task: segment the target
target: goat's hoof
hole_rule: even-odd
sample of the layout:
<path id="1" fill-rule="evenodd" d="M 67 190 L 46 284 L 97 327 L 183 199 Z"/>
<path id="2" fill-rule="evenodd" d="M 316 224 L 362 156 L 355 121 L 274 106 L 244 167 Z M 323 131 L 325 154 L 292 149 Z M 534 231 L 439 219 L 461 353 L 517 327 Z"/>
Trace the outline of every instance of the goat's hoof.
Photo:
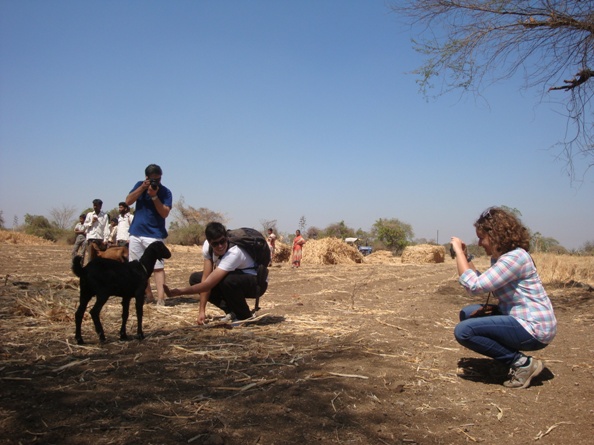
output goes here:
<path id="1" fill-rule="evenodd" d="M 144 334 L 137 334 L 135 337 L 135 339 L 139 340 L 143 340 L 145 338 Z"/>
<path id="2" fill-rule="evenodd" d="M 101 344 L 103 344 L 107 343 L 106 337 L 104 336 L 100 336 L 100 338 L 99 339 Z"/>
<path id="3" fill-rule="evenodd" d="M 77 336 L 76 341 L 78 345 L 82 345 L 85 344 L 85 343 L 82 337 L 78 338 Z"/>
<path id="4" fill-rule="evenodd" d="M 128 334 L 121 334 L 120 337 L 120 341 L 128 341 L 131 339 L 126 335 Z"/>

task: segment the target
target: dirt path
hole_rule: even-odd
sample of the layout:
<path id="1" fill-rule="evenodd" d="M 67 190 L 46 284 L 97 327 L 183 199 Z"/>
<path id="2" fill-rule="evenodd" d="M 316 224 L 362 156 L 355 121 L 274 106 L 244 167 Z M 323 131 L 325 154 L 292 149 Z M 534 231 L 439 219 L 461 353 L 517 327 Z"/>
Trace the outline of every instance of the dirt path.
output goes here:
<path id="1" fill-rule="evenodd" d="M 306 266 L 296 271 L 286 265 L 271 268 L 269 292 L 262 298 L 259 322 L 242 328 L 198 327 L 194 323 L 198 307 L 195 298 L 171 299 L 168 307 L 145 307 L 145 341 L 117 342 L 122 300 L 112 299 L 101 313 L 109 343 L 99 345 L 89 317 L 83 322 L 84 346 L 75 345 L 73 335 L 78 282 L 69 270 L 70 255 L 67 247 L 1 245 L 0 250 L 0 380 L 0 444 L 157 444 L 184 443 L 218 445 L 271 444 L 455 444 L 470 443 L 527 444 L 590 443 L 594 427 L 594 348 L 591 343 L 594 318 L 594 294 L 583 289 L 549 289 L 559 322 L 559 334 L 553 344 L 538 354 L 549 366 L 528 390 L 508 390 L 501 385 L 504 377 L 493 363 L 457 345 L 452 334 L 460 307 L 474 301 L 460 291 L 452 261 L 437 265 L 367 264 L 343 266 Z M 168 284 L 183 285 L 196 264 L 197 254 L 193 249 L 176 248 L 167 268 Z M 134 332 L 136 320 L 132 314 L 127 331 Z"/>

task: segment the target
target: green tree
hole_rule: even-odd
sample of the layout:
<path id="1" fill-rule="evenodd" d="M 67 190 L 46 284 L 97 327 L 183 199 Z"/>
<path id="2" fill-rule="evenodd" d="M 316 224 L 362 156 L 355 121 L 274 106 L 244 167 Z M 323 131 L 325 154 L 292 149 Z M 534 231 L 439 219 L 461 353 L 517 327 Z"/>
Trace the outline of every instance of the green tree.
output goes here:
<path id="1" fill-rule="evenodd" d="M 575 0 L 407 0 L 394 4 L 393 8 L 401 16 L 408 16 L 424 33 L 421 38 L 413 41 L 415 49 L 425 57 L 425 62 L 416 72 L 421 90 L 426 94 L 437 77 L 441 79 L 439 95 L 454 90 L 479 94 L 488 85 L 509 79 L 517 73 L 524 74 L 524 88 L 540 89 L 545 94 L 565 95 L 560 99 L 565 102 L 569 131 L 560 136 L 562 151 L 566 158 L 568 170 L 574 174 L 574 161 L 584 159 L 587 166 L 594 165 L 594 135 L 591 129 L 594 122 L 590 99 L 594 90 L 592 79 L 594 72 L 590 64 L 594 54 L 594 9 L 591 1 Z"/>
<path id="2" fill-rule="evenodd" d="M 324 229 L 322 231 L 320 235 L 321 238 L 332 237 L 342 239 L 349 237 L 355 237 L 355 230 L 347 226 L 343 220 L 337 223 L 333 223 L 329 225 Z"/>
<path id="3" fill-rule="evenodd" d="M 306 218 L 303 214 L 303 216 L 301 216 L 299 220 L 298 229 L 303 233 L 305 229 L 306 225 Z"/>
<path id="4" fill-rule="evenodd" d="M 24 232 L 28 234 L 40 237 L 52 241 L 56 241 L 62 232 L 56 225 L 51 223 L 45 216 L 25 214 L 25 219 Z"/>
<path id="5" fill-rule="evenodd" d="M 406 246 L 410 244 L 414 236 L 412 226 L 397 219 L 383 219 L 381 218 L 375 222 L 372 228 L 372 232 L 376 239 L 382 242 L 386 248 L 398 254 L 402 252 Z"/>
<path id="6" fill-rule="evenodd" d="M 322 231 L 317 227 L 315 226 L 309 226 L 307 230 L 306 237 L 306 238 L 311 239 L 319 239 L 321 236 Z M 294 239 L 294 235 L 289 239 Z"/>
<path id="7" fill-rule="evenodd" d="M 558 253 L 562 253 L 567 250 L 563 248 L 557 240 L 551 237 L 545 237 L 539 232 L 535 232 L 531 237 L 531 250 L 534 252 L 543 252 Z"/>

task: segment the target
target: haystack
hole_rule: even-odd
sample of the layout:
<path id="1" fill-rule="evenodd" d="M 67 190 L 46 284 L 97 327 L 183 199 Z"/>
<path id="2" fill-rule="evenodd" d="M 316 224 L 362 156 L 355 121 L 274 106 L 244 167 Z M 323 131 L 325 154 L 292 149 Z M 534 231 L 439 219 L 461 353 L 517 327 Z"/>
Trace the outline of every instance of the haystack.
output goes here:
<path id="1" fill-rule="evenodd" d="M 402 263 L 413 263 L 417 264 L 432 263 L 443 263 L 445 259 L 445 249 L 443 246 L 422 244 L 424 245 L 410 246 L 406 247 L 403 252 L 401 258 Z"/>
<path id="2" fill-rule="evenodd" d="M 0 243 L 7 244 L 32 245 L 53 245 L 54 242 L 43 238 L 21 232 L 5 230 L 0 230 Z"/>
<path id="3" fill-rule="evenodd" d="M 275 255 L 273 259 L 273 263 L 277 263 L 289 261 L 292 253 L 292 247 L 277 240 L 275 244 Z"/>
<path id="4" fill-rule="evenodd" d="M 329 265 L 338 264 L 363 263 L 363 255 L 354 247 L 337 238 L 324 238 L 319 240 L 308 240 L 303 248 L 302 264 L 324 264 Z"/>
<path id="5" fill-rule="evenodd" d="M 376 251 L 364 257 L 364 263 L 373 264 L 387 264 L 400 263 L 400 258 L 395 256 L 391 251 L 385 250 L 376 250 Z"/>

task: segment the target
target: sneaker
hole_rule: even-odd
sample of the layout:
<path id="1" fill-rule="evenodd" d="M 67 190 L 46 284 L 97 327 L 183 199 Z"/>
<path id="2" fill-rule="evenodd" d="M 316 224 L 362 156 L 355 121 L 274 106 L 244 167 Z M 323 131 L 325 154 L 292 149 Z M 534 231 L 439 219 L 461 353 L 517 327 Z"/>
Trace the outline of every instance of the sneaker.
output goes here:
<path id="1" fill-rule="evenodd" d="M 252 315 L 251 317 L 242 320 L 236 319 L 231 322 L 231 326 L 234 327 L 238 327 L 243 325 L 247 322 L 248 322 L 254 318 Z"/>
<path id="2" fill-rule="evenodd" d="M 232 312 L 230 312 L 220 319 L 221 322 L 231 322 L 236 321 L 236 317 L 234 313 Z"/>
<path id="3" fill-rule="evenodd" d="M 504 386 L 508 388 L 527 388 L 530 384 L 531 380 L 542 372 L 544 368 L 544 363 L 540 360 L 531 358 L 529 364 L 525 366 L 514 368 L 512 367 L 509 372 L 510 378 L 508 381 L 504 382 Z"/>

